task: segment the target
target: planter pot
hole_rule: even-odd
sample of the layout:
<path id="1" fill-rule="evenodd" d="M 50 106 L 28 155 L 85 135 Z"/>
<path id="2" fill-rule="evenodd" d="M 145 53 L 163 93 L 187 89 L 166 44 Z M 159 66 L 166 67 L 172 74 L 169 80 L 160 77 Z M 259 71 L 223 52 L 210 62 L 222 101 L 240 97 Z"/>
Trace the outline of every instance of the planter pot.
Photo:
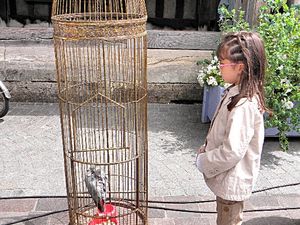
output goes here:
<path id="1" fill-rule="evenodd" d="M 270 127 L 272 128 L 266 128 L 265 131 L 265 137 L 278 137 L 279 130 L 276 128 Z M 294 131 L 287 132 L 286 136 L 289 137 L 300 137 L 300 133 L 297 132 L 293 130 Z"/>
<path id="2" fill-rule="evenodd" d="M 219 102 L 220 102 L 223 93 L 225 89 L 224 87 L 216 86 L 212 87 L 210 86 L 204 86 L 203 95 L 203 102 L 202 107 L 201 122 L 203 123 L 207 123 L 211 122 Z M 265 131 L 265 137 L 278 137 L 278 133 L 279 133 L 278 129 L 276 127 L 272 128 L 266 128 Z M 295 131 L 291 131 L 287 133 L 288 138 L 289 137 L 300 137 L 300 133 Z"/>
<path id="3" fill-rule="evenodd" d="M 269 128 L 265 128 L 265 137 L 278 137 L 279 135 L 279 130 L 275 127 L 271 127 Z M 292 130 L 286 133 L 287 138 L 288 137 L 300 137 L 300 133 L 294 130 Z M 264 116 L 265 121 L 267 118 L 268 120 L 268 116 L 266 113 Z M 289 119 L 288 122 L 290 121 Z M 296 104 L 298 104 L 297 102 Z"/>
<path id="4" fill-rule="evenodd" d="M 207 123 L 211 121 L 213 117 L 219 102 L 220 102 L 223 93 L 225 89 L 224 87 L 216 86 L 206 86 L 205 84 L 203 94 L 203 99 L 202 110 L 201 119 L 202 123 Z"/>
<path id="5" fill-rule="evenodd" d="M 270 128 L 266 128 L 265 131 L 265 137 L 278 137 L 279 131 L 276 127 L 272 127 Z M 292 130 L 286 133 L 287 138 L 288 137 L 300 137 L 300 133 L 294 130 Z M 265 116 L 264 114 L 264 119 L 267 119 L 268 118 L 267 113 Z"/>

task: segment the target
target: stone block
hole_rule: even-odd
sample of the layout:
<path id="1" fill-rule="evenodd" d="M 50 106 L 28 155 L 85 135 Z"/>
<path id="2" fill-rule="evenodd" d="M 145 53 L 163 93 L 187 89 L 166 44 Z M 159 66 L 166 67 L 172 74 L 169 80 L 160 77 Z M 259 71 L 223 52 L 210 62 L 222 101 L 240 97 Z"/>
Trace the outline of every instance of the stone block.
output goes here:
<path id="1" fill-rule="evenodd" d="M 37 201 L 36 210 L 37 211 L 52 211 L 63 210 L 68 208 L 67 199 L 67 198 L 63 199 L 40 199 Z"/>
<path id="2" fill-rule="evenodd" d="M 37 201 L 34 199 L 13 199 L 9 200 L 1 200 L 0 208 L 0 212 L 28 212 L 33 211 Z"/>
<path id="3" fill-rule="evenodd" d="M 176 102 L 181 103 L 196 102 L 200 102 L 202 98 L 202 91 L 201 87 L 197 84 L 161 84 L 157 83 L 155 84 L 148 84 L 148 101 L 154 103 L 154 102 L 165 103 Z"/>
<path id="4" fill-rule="evenodd" d="M 175 225 L 194 225 L 199 224 L 208 225 L 212 225 L 211 221 L 207 218 L 203 218 L 200 216 L 196 218 L 175 218 L 174 221 Z"/>
<path id="5" fill-rule="evenodd" d="M 274 207 L 279 207 L 279 203 L 277 198 L 272 197 L 268 196 L 257 196 L 259 197 L 254 197 L 249 200 L 251 204 L 252 205 L 257 209 L 261 208 Z"/>
<path id="6" fill-rule="evenodd" d="M 164 218 L 166 217 L 165 212 L 164 210 L 158 209 L 151 209 L 151 207 L 148 211 L 148 214 L 149 218 Z"/>
<path id="7" fill-rule="evenodd" d="M 149 225 L 175 225 L 175 223 L 173 218 L 162 218 L 164 219 L 158 218 L 160 219 L 156 218 L 149 218 Z"/>
<path id="8" fill-rule="evenodd" d="M 68 212 L 64 212 L 62 213 L 56 214 L 49 216 L 49 225 L 69 225 L 69 216 Z"/>
<path id="9" fill-rule="evenodd" d="M 199 217 L 200 213 L 187 212 L 183 212 L 184 210 L 195 211 L 199 211 L 199 208 L 197 204 L 178 204 L 178 202 L 186 201 L 191 199 L 190 197 L 186 196 L 176 196 L 174 197 L 172 196 L 164 198 L 168 201 L 171 201 L 175 203 L 173 204 L 169 204 L 168 203 L 167 208 L 176 209 L 173 211 L 171 210 L 166 212 L 166 216 L 169 218 L 184 218 Z"/>
<path id="10" fill-rule="evenodd" d="M 16 217 L 11 217 L 9 218 L 0 218 L 0 224 L 14 224 L 14 222 L 18 221 L 24 218 Z M 16 223 L 19 225 L 27 225 L 29 224 L 25 224 L 25 222 Z"/>
<path id="11" fill-rule="evenodd" d="M 0 48 L 0 77 L 7 85 L 12 92 L 12 101 L 30 101 L 57 102 L 56 91 L 57 87 L 56 82 L 56 73 L 54 51 L 53 45 L 49 44 L 30 44 L 25 42 L 22 44 L 14 44 L 3 47 L 3 42 Z M 198 67 L 195 63 L 200 59 L 211 57 L 211 51 L 189 50 L 177 50 L 155 49 L 148 49 L 148 84 L 149 102 L 167 103 L 177 101 L 191 101 L 189 102 L 201 101 L 202 97 L 202 89 L 197 82 L 197 75 Z M 5 60 L 4 57 L 4 48 L 5 50 Z"/>
<path id="12" fill-rule="evenodd" d="M 165 50 L 159 49 L 155 50 L 153 49 L 148 49 L 148 83 L 164 83 L 168 84 L 177 83 L 197 83 L 197 71 L 199 70 L 199 66 L 197 66 L 196 62 L 201 59 L 210 58 L 211 56 L 211 51 L 189 50 Z"/>
<path id="13" fill-rule="evenodd" d="M 300 195 L 294 194 L 285 194 L 287 195 L 278 196 L 276 197 L 281 207 L 300 207 Z M 292 193 L 291 191 L 290 193 Z"/>
<path id="14" fill-rule="evenodd" d="M 57 87 L 56 83 L 44 82 L 6 82 L 5 84 L 10 92 L 12 97 L 10 101 L 27 102 L 57 102 L 57 92 L 56 94 Z"/>

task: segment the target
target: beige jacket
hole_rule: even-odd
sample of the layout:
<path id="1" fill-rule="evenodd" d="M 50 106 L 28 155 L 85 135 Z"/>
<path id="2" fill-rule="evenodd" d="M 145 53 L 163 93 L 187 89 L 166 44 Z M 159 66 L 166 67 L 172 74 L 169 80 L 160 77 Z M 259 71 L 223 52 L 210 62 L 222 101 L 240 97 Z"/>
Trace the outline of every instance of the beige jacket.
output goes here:
<path id="1" fill-rule="evenodd" d="M 261 155 L 264 139 L 264 127 L 263 114 L 259 111 L 258 101 L 255 97 L 251 100 L 242 98 L 231 112 L 226 108 L 231 98 L 239 93 L 239 86 L 233 86 L 223 98 L 216 112 L 206 139 L 205 152 L 197 155 L 196 164 L 198 168 L 204 175 L 205 180 L 208 186 L 215 195 L 227 200 L 238 201 L 242 201 L 250 197 L 256 179 L 259 171 Z"/>

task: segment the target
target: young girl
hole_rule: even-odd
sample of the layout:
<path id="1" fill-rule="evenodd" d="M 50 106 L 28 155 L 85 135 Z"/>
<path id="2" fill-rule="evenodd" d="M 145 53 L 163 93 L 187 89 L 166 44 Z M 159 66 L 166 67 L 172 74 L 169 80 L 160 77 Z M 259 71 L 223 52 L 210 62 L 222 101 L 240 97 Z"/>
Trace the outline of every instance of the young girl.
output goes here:
<path id="1" fill-rule="evenodd" d="M 204 145 L 199 150 L 196 161 L 197 168 L 204 174 L 205 180 L 208 186 L 217 197 L 217 225 L 238 225 L 242 224 L 243 209 L 243 202 L 250 197 L 254 184 L 258 174 L 264 138 L 264 127 L 263 112 L 267 110 L 265 105 L 263 88 L 265 71 L 265 55 L 264 46 L 262 41 L 258 34 L 250 32 L 240 32 L 229 34 L 224 37 L 217 50 L 217 55 L 220 62 L 220 69 L 222 77 L 226 83 L 232 84 L 227 90 L 221 101 L 213 119 Z"/>

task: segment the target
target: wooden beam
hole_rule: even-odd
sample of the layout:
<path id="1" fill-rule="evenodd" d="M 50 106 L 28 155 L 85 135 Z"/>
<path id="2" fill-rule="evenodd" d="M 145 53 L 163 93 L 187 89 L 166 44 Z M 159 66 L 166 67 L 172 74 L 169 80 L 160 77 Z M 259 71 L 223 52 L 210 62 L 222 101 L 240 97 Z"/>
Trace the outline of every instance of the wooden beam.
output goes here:
<path id="1" fill-rule="evenodd" d="M 187 27 L 192 27 L 196 29 L 197 27 L 197 21 L 193 19 L 184 19 L 172 18 L 174 19 L 166 18 L 148 18 L 148 22 L 156 26 L 162 27 L 166 26 L 172 29 L 179 30 L 183 30 Z"/>
<path id="2" fill-rule="evenodd" d="M 9 19 L 8 12 L 8 6 L 7 2 L 8 4 L 7 0 L 0 0 L 0 7 L 1 5 L 0 10 L 0 18 L 1 18 L 6 22 L 8 22 L 8 17 Z"/>
<path id="3" fill-rule="evenodd" d="M 17 0 L 13 0 L 9 1 L 10 16 L 10 17 L 15 18 L 17 14 L 16 1 Z"/>
<path id="4" fill-rule="evenodd" d="M 164 1 L 156 0 L 156 7 L 155 11 L 156 17 L 161 18 L 163 18 L 164 14 L 163 16 L 164 12 Z"/>
<path id="5" fill-rule="evenodd" d="M 175 18 L 183 18 L 184 10 L 184 0 L 176 0 L 176 5 Z"/>

